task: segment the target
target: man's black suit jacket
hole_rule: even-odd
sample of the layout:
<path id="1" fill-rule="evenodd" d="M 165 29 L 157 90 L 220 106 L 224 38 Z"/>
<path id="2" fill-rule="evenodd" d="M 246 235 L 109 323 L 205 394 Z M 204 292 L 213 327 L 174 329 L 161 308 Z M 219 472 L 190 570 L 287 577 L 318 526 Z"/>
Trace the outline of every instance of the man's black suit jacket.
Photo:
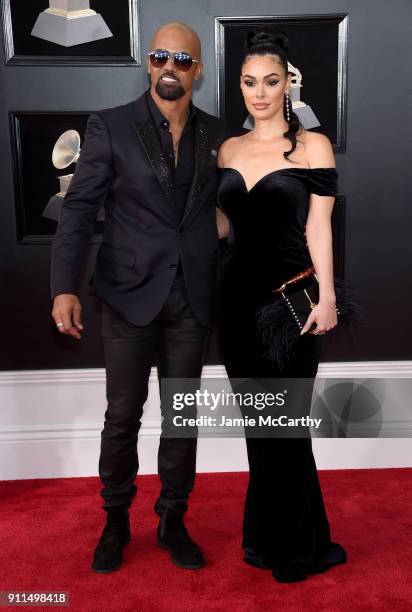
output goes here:
<path id="1" fill-rule="evenodd" d="M 207 325 L 212 309 L 218 246 L 218 238 L 215 215 L 217 176 L 217 149 L 230 134 L 225 122 L 196 108 L 195 135 L 195 169 L 184 215 L 180 219 L 174 203 L 172 178 L 147 106 L 146 94 L 126 105 L 93 113 L 89 118 L 84 142 L 76 170 L 63 203 L 56 233 L 52 246 L 51 271 L 51 297 L 64 293 L 78 293 L 78 283 L 99 208 L 104 204 L 106 217 L 102 243 L 98 253 L 93 280 L 94 293 L 127 320 L 136 325 L 145 325 L 152 321 L 164 304 L 174 279 L 178 263 L 181 258 L 188 296 L 196 316 L 203 325 Z"/>

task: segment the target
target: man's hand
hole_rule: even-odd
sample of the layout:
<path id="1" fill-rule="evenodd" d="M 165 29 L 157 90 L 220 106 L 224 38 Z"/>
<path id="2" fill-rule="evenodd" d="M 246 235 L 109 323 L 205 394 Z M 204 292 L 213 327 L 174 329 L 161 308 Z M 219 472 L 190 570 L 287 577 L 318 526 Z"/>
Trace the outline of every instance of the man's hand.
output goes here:
<path id="1" fill-rule="evenodd" d="M 57 328 L 60 333 L 72 336 L 78 339 L 82 338 L 79 331 L 84 329 L 81 323 L 81 305 L 77 296 L 73 294 L 61 294 L 55 297 L 53 305 L 52 316 L 55 322 Z"/>

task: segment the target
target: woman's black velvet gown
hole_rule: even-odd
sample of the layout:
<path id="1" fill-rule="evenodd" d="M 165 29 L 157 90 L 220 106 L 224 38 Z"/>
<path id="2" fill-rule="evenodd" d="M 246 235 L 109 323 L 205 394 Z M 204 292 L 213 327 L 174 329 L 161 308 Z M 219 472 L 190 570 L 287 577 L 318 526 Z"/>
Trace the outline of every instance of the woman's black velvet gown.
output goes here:
<path id="1" fill-rule="evenodd" d="M 289 278 L 312 264 L 305 237 L 305 226 L 308 214 L 310 192 L 320 195 L 337 195 L 337 171 L 333 168 L 300 168 L 288 167 L 271 172 L 262 177 L 248 192 L 242 175 L 233 168 L 221 168 L 218 192 L 218 203 L 231 222 L 234 234 L 234 243 L 224 263 L 219 288 L 219 308 L 218 325 L 225 366 L 230 379 L 246 378 L 269 379 L 295 377 L 314 379 L 317 372 L 321 338 L 310 334 L 305 334 L 298 339 L 293 360 L 281 370 L 264 357 L 264 349 L 259 340 L 256 328 L 258 308 L 273 300 L 272 291 Z M 243 548 L 263 564 L 272 568 L 283 568 L 295 563 L 311 566 L 319 563 L 325 567 L 344 560 L 345 552 L 338 544 L 331 542 L 330 530 L 318 478 L 310 437 L 260 438 L 246 437 L 250 474 L 243 523 Z M 301 411 L 305 415 L 310 413 L 310 395 Z"/>

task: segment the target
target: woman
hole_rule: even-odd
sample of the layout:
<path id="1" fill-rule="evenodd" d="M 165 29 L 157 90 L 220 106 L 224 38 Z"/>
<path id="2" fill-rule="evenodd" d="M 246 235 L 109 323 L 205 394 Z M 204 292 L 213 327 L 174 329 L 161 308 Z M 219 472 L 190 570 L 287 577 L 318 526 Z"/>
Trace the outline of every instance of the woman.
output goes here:
<path id="1" fill-rule="evenodd" d="M 239 83 L 247 109 L 254 119 L 254 128 L 247 134 L 227 140 L 220 148 L 218 162 L 220 173 L 218 200 L 223 213 L 218 214 L 219 236 L 228 235 L 228 218 L 232 225 L 235 239 L 230 258 L 225 264 L 220 291 L 220 334 L 226 369 L 231 380 L 242 378 L 261 380 L 297 377 L 311 381 L 310 393 L 300 395 L 301 414 L 309 414 L 311 393 L 319 362 L 319 336 L 336 326 L 337 322 L 333 275 L 332 245 L 330 220 L 336 191 L 337 175 L 331 143 L 325 135 L 304 131 L 292 109 L 289 97 L 291 82 L 287 60 L 287 37 L 283 33 L 249 32 Z M 308 574 L 318 573 L 346 560 L 345 549 L 332 541 L 313 456 L 310 435 L 302 438 L 246 437 L 250 475 L 245 507 L 242 545 L 245 551 L 245 561 L 255 566 L 272 569 L 273 576 L 282 583 L 306 579 Z M 319 282 L 319 301 L 308 318 L 297 341 L 293 359 L 280 369 L 267 359 L 256 328 L 258 309 L 272 300 L 274 289 L 310 265 L 314 265 Z"/>

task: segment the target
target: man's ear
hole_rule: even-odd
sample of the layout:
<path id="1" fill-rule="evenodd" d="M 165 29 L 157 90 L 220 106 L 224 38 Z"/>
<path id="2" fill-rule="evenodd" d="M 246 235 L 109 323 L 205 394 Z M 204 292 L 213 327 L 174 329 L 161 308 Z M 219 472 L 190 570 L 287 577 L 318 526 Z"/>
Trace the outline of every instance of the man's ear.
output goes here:
<path id="1" fill-rule="evenodd" d="M 197 65 L 197 68 L 195 72 L 194 79 L 194 80 L 198 80 L 203 76 L 204 72 L 204 67 L 203 63 L 201 63 Z"/>

